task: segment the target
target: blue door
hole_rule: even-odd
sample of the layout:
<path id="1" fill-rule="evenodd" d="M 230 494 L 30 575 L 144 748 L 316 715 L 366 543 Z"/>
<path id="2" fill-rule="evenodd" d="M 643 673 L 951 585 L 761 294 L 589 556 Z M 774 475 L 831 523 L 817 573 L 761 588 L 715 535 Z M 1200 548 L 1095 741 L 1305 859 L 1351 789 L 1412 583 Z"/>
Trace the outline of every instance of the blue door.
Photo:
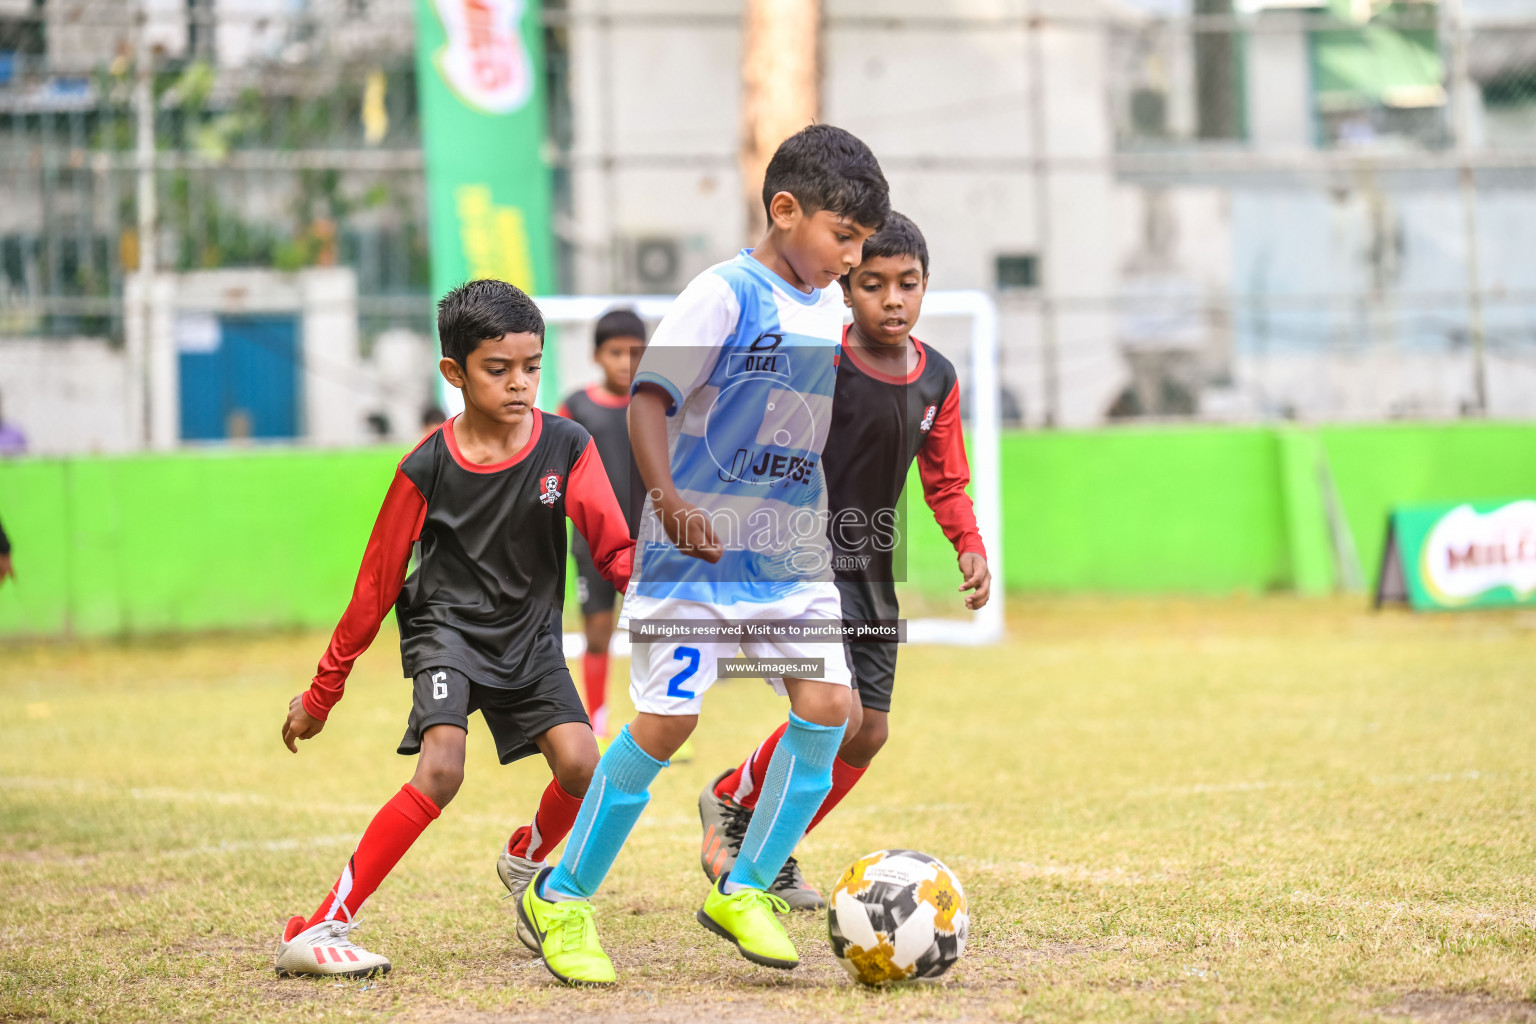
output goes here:
<path id="1" fill-rule="evenodd" d="M 292 438 L 298 434 L 299 347 L 297 317 L 281 315 L 220 316 L 217 344 L 179 353 L 182 439 L 213 440 L 233 437 Z"/>

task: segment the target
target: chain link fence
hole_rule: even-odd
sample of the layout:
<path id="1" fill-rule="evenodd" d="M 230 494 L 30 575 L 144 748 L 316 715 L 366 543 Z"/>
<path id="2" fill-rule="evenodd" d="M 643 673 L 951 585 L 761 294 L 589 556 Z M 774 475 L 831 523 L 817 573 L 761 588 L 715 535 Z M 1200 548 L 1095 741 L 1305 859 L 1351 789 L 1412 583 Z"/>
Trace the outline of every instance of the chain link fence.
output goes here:
<path id="1" fill-rule="evenodd" d="M 1536 2 L 1332 0 L 1313 4 L 1194 0 L 1108 5 L 1016 1 L 985 17 L 929 4 L 877 14 L 829 0 L 823 4 L 824 116 L 865 132 L 842 76 L 874 38 L 890 51 L 927 54 L 934 77 L 990 46 L 998 68 L 1026 67 L 1038 52 L 1046 74 L 999 72 L 985 100 L 945 106 L 945 120 L 985 113 L 973 146 L 889 155 L 893 186 L 923 193 L 928 224 L 947 217 L 937 188 L 996 190 L 1024 209 L 1017 245 L 996 243 L 943 286 L 990 288 L 1004 300 L 1004 375 L 1023 424 L 1165 417 L 1213 419 L 1439 417 L 1467 414 L 1536 415 L 1536 265 L 1526 255 L 1536 227 Z M 429 332 L 427 232 L 409 0 L 149 4 L 141 24 L 137 5 L 86 0 L 0 0 L 0 337 L 125 339 L 124 282 L 140 265 L 136 88 L 147 60 L 153 107 L 156 265 L 162 270 L 346 265 L 356 273 L 362 343 L 391 326 Z M 595 32 L 653 48 L 678 33 L 736 32 L 738 11 L 675 9 L 659 1 L 616 8 L 581 2 L 545 4 L 548 97 L 561 278 L 567 291 L 656 290 L 645 269 L 586 271 L 592 252 L 617 262 L 653 239 L 631 225 L 681 193 L 654 184 L 673 172 L 701 197 L 733 190 L 734 106 L 706 129 L 725 141 L 706 154 L 654 131 L 626 165 L 624 122 L 594 132 L 582 61 L 620 59 L 589 43 Z M 1039 180 L 1102 181 L 1104 274 L 1080 274 L 1054 249 L 1085 233 L 1081 204 L 1040 199 Z M 677 92 L 648 95 L 646 78 L 613 73 L 600 88 L 667 114 Z M 701 228 L 688 244 L 720 259 L 742 242 L 737 223 Z M 1088 393 L 1078 419 L 1053 412 L 1052 389 Z M 947 268 L 970 240 L 940 241 Z"/>
<path id="2" fill-rule="evenodd" d="M 252 266 L 285 269 L 345 264 L 357 273 L 362 315 L 371 320 L 407 317 L 423 327 L 428 275 L 424 196 L 408 4 L 341 5 L 308 18 L 283 19 L 261 9 L 191 4 L 184 10 L 155 6 L 144 29 L 129 4 L 47 3 L 0 21 L 0 294 L 0 335 L 103 335 L 122 341 L 124 278 L 139 268 L 146 249 L 138 235 L 137 185 L 140 171 L 135 93 L 143 61 L 148 60 L 154 139 L 152 163 L 159 228 L 152 246 L 159 271 L 182 271 Z"/>
<path id="3" fill-rule="evenodd" d="M 1127 403 L 1130 412 L 1189 414 L 1224 403 L 1241 417 L 1404 418 L 1536 414 L 1536 281 L 1522 252 L 1536 220 L 1536 5 L 1519 3 L 1384 3 L 1361 0 L 1245 7 L 1227 0 L 1197 0 L 1188 18 L 1120 19 L 1108 32 L 1111 104 L 1119 180 L 1139 186 L 1149 208 L 1139 264 L 1122 281 L 1121 298 L 1137 316 L 1199 326 L 1211 344 L 1185 359 L 1166 333 L 1129 331 L 1128 360 L 1150 352 L 1163 358 Z M 1223 207 L 1215 266 L 1196 267 L 1168 253 L 1179 205 L 1213 196 Z M 1184 282 L 1183 304 L 1136 299 L 1138 279 L 1155 293 L 1160 271 Z"/>

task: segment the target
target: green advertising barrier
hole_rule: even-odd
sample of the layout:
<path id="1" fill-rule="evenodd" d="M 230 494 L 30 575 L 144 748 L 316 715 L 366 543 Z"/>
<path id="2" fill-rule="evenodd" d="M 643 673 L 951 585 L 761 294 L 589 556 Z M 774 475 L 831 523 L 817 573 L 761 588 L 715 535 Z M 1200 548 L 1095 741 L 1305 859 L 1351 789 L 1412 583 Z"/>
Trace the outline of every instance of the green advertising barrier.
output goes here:
<path id="1" fill-rule="evenodd" d="M 450 289 L 468 280 L 491 278 L 507 281 L 532 294 L 556 293 L 552 250 L 550 172 L 542 154 L 545 136 L 544 52 L 539 0 L 416 0 L 417 75 L 428 198 L 431 278 L 434 302 Z M 546 363 L 540 405 L 550 408 L 559 395 L 554 359 Z"/>
<path id="2" fill-rule="evenodd" d="M 1509 502 L 1482 502 L 1402 507 L 1391 512 L 1376 596 L 1377 605 L 1402 602 L 1417 610 L 1449 610 L 1536 604 L 1536 500 L 1520 500 Z"/>
<path id="3" fill-rule="evenodd" d="M 16 579 L 0 586 L 0 636 L 133 636 L 235 629 L 331 628 L 345 609 L 371 528 L 401 452 L 391 448 L 324 451 L 274 448 L 117 457 L 0 460 L 0 518 L 13 544 Z"/>
<path id="4" fill-rule="evenodd" d="M 1455 504 L 1470 501 L 1507 501 L 1512 497 L 1536 493 L 1536 427 L 1529 423 L 1464 421 L 1453 423 L 1415 423 L 1330 426 L 1318 428 L 1344 519 L 1343 526 L 1356 544 L 1359 566 L 1368 586 L 1376 583 L 1370 573 L 1382 564 L 1387 522 L 1393 509 L 1416 505 Z"/>
<path id="5" fill-rule="evenodd" d="M 1185 593 L 1330 592 L 1340 587 L 1371 587 L 1385 547 L 1389 512 L 1425 506 L 1447 511 L 1468 501 L 1480 516 L 1509 503 L 1510 495 L 1536 494 L 1536 424 L 1469 423 L 1271 428 L 1153 427 L 1006 434 L 1002 443 L 1004 581 L 1013 592 Z M 332 628 L 346 604 L 371 525 L 403 449 L 321 450 L 262 446 L 144 455 L 0 460 L 0 516 L 13 543 L 18 580 L 0 585 L 0 637 L 124 636 L 226 629 Z M 938 602 L 913 614 L 949 614 L 957 608 L 955 555 L 925 506 L 916 482 L 906 497 L 909 581 Z"/>

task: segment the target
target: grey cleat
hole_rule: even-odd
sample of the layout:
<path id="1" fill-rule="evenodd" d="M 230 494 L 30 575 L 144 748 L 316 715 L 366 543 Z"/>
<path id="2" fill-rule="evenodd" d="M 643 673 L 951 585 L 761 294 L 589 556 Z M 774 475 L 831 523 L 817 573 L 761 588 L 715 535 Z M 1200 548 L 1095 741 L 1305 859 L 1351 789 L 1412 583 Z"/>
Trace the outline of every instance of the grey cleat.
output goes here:
<path id="1" fill-rule="evenodd" d="M 712 883 L 730 871 L 738 855 L 753 813 L 731 800 L 718 797 L 714 792 L 716 785 L 732 771 L 728 769 L 715 777 L 700 794 L 699 807 L 703 836 L 701 846 L 701 867 Z"/>
<path id="2" fill-rule="evenodd" d="M 768 891 L 784 900 L 792 911 L 813 911 L 823 909 L 826 905 L 826 901 L 816 889 L 807 883 L 795 858 L 790 856 Z"/>
<path id="3" fill-rule="evenodd" d="M 497 861 L 497 873 L 513 899 L 520 900 L 529 883 L 538 872 L 548 866 L 546 863 L 512 855 L 504 849 Z M 540 945 L 518 915 L 516 927 L 517 938 L 532 952 L 542 955 Z"/>

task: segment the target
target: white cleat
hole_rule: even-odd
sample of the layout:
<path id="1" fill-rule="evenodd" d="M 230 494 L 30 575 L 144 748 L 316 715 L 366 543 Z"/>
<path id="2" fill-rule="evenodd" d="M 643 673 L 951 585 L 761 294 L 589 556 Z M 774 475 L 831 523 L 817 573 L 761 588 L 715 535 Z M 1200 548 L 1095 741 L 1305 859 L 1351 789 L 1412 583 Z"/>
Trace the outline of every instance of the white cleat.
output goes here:
<path id="1" fill-rule="evenodd" d="M 545 862 L 512 855 L 504 849 L 497 861 L 497 873 L 514 900 L 520 900 L 529 883 L 538 872 L 548 866 Z M 521 916 L 517 914 L 516 934 L 520 941 L 531 951 L 542 956 L 541 946 L 523 922 Z"/>
<path id="2" fill-rule="evenodd" d="M 289 921 L 276 955 L 275 968 L 278 977 L 319 976 L 349 978 L 361 978 L 389 973 L 392 965 L 388 959 L 353 943 L 349 936 L 356 922 L 338 920 L 324 921 L 306 930 L 304 917 L 294 917 Z"/>

